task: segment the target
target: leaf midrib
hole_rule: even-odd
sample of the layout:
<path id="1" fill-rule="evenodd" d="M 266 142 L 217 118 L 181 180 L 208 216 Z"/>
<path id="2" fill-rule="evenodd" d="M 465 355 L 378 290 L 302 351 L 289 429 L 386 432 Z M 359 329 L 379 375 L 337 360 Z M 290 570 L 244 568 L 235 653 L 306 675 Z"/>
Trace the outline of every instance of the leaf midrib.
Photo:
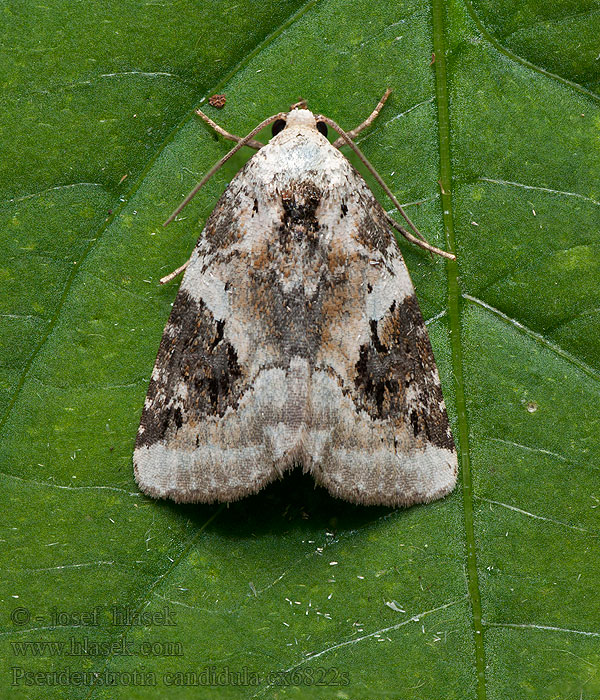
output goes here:
<path id="1" fill-rule="evenodd" d="M 460 315 L 460 304 L 461 296 L 458 281 L 458 262 L 447 260 L 448 288 L 448 301 L 453 374 L 455 382 L 455 397 L 459 430 L 458 442 L 462 479 L 465 529 L 467 550 L 467 585 L 472 608 L 478 700 L 485 700 L 487 696 L 485 680 L 485 661 L 483 641 L 482 612 L 478 577 L 474 530 L 472 481 L 470 465 L 469 436 L 463 375 L 463 366 Z M 438 116 L 440 159 L 440 182 L 442 213 L 448 251 L 456 252 L 451 192 L 452 182 L 449 103 L 448 96 L 446 66 L 445 17 L 445 0 L 432 0 L 432 11 L 435 84 Z"/>

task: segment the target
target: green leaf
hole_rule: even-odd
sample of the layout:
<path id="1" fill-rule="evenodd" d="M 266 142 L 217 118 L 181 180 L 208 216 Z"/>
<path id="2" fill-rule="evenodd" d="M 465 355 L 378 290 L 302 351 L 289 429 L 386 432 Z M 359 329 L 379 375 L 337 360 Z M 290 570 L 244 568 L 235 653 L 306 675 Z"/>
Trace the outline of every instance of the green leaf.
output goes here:
<path id="1" fill-rule="evenodd" d="M 2 153 L 0 159 L 1 280 L 0 453 L 3 489 L 1 679 L 11 698 L 299 697 L 305 698 L 597 698 L 600 693 L 599 548 L 600 263 L 599 49 L 600 6 L 591 0 L 380 2 L 329 0 L 227 3 L 52 2 L 40 5 L 15 0 L 2 6 Z M 458 263 L 448 264 L 401 243 L 429 328 L 460 453 L 462 485 L 444 501 L 403 510 L 352 507 L 314 489 L 311 480 L 298 473 L 231 507 L 186 506 L 153 501 L 137 493 L 130 456 L 149 377 L 177 283 L 160 288 L 157 280 L 187 259 L 209 211 L 248 153 L 231 160 L 167 231 L 160 224 L 201 176 L 230 147 L 194 116 L 193 110 L 215 92 L 228 96 L 224 110 L 205 107 L 210 116 L 234 133 L 246 134 L 258 121 L 300 99 L 350 129 L 369 113 L 388 86 L 394 91 L 379 120 L 357 141 L 402 202 L 417 225 L 433 243 L 457 250 Z"/>

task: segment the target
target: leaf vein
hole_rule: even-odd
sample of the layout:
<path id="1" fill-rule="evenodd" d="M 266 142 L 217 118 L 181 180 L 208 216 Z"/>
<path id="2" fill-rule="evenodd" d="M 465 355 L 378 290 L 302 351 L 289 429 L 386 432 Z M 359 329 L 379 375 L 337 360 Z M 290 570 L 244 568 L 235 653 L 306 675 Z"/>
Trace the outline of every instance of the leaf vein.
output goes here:
<path id="1" fill-rule="evenodd" d="M 573 89 L 590 97 L 596 101 L 600 102 L 600 96 L 580 84 L 549 71 L 531 62 L 506 48 L 485 26 L 473 7 L 471 0 L 464 0 L 466 8 L 482 35 L 493 47 L 512 61 L 521 65 Z"/>
<path id="2" fill-rule="evenodd" d="M 493 505 L 497 505 L 537 520 L 543 521 L 581 532 L 591 534 L 596 534 L 594 531 L 578 526 L 573 525 L 559 520 L 538 515 L 512 505 L 486 498 L 475 496 L 476 499 Z"/>
<path id="3" fill-rule="evenodd" d="M 485 309 L 504 321 L 508 323 L 537 342 L 541 344 L 566 361 L 570 363 L 595 380 L 600 382 L 600 373 L 559 346 L 548 340 L 545 337 L 504 313 L 498 309 L 475 297 L 468 294 L 462 294 L 463 298 Z"/>

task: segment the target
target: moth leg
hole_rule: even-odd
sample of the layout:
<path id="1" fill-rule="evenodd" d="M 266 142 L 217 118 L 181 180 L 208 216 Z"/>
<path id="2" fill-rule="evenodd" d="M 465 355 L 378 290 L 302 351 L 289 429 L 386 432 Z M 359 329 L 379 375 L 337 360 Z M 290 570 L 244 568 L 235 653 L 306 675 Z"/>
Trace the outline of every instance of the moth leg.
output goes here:
<path id="1" fill-rule="evenodd" d="M 351 130 L 346 132 L 351 139 L 353 139 L 362 131 L 370 126 L 377 117 L 391 93 L 391 89 L 388 88 L 374 110 L 365 121 L 364 121 L 358 126 Z M 347 143 L 340 136 L 332 145 L 337 148 Z"/>
<path id="2" fill-rule="evenodd" d="M 212 128 L 219 134 L 225 138 L 239 143 L 243 138 L 232 134 L 228 132 L 216 123 L 200 110 L 198 109 L 195 113 L 199 116 Z M 256 140 L 252 139 L 245 144 L 258 151 L 264 144 Z"/>
<path id="3" fill-rule="evenodd" d="M 166 276 L 161 278 L 159 281 L 161 285 L 165 284 L 169 282 L 181 273 L 186 269 L 190 262 L 191 258 L 190 258 L 181 266 Z"/>

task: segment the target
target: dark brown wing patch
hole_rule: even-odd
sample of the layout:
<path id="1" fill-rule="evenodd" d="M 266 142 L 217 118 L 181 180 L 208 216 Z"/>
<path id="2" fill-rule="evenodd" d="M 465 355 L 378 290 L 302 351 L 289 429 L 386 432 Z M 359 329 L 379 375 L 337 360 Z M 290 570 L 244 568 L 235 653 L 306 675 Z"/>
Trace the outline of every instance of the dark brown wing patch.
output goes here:
<path id="1" fill-rule="evenodd" d="M 454 444 L 450 431 L 435 361 L 422 315 L 415 296 L 411 294 L 400 303 L 394 302 L 382 320 L 370 322 L 371 338 L 360 347 L 360 358 L 355 367 L 353 399 L 358 408 L 366 411 L 371 418 L 378 420 L 390 420 L 394 423 L 410 422 L 415 438 L 422 437 L 439 447 L 454 450 Z"/>
<path id="2" fill-rule="evenodd" d="M 155 372 L 149 386 L 148 395 L 141 419 L 141 427 L 136 446 L 149 445 L 164 439 L 168 434 L 176 432 L 184 422 L 198 421 L 208 416 L 223 416 L 228 407 L 235 409 L 244 387 L 243 373 L 234 347 L 223 338 L 223 322 L 215 319 L 202 300 L 196 301 L 184 289 L 180 289 L 175 302 L 159 348 Z M 181 386 L 186 386 L 186 391 L 181 395 Z"/>

